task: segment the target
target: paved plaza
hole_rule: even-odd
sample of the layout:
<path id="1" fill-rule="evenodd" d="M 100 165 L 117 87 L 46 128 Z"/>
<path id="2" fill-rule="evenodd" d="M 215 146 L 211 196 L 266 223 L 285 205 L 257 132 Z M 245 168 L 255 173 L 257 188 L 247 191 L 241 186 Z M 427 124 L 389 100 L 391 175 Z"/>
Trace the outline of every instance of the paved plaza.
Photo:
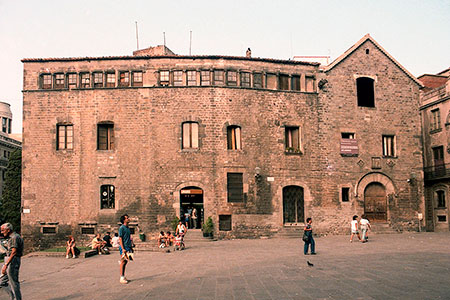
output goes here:
<path id="1" fill-rule="evenodd" d="M 138 252 L 134 261 L 129 264 L 126 277 L 132 281 L 127 285 L 119 285 L 118 253 L 88 258 L 71 259 L 28 255 L 22 259 L 21 277 L 23 300 L 40 299 L 129 299 L 133 300 L 142 299 L 252 299 L 256 300 L 275 299 L 450 299 L 450 233 L 405 233 L 401 234 L 370 235 L 370 243 L 349 242 L 349 236 L 333 236 L 316 238 L 317 256 L 303 256 L 301 239 L 268 239 L 220 241 L 188 245 L 186 250 L 179 252 Z M 0 299 L 7 299 L 6 294 L 0 289 Z M 307 261 L 314 263 L 313 267 L 307 266 Z"/>

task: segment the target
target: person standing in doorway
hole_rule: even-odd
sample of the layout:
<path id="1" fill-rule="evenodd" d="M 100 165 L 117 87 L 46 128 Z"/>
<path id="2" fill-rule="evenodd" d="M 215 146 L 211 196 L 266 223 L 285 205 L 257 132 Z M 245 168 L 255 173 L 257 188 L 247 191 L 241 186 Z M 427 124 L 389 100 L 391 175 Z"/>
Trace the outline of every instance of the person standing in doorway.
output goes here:
<path id="1" fill-rule="evenodd" d="M 311 255 L 315 255 L 316 254 L 315 249 L 315 242 L 312 233 L 312 220 L 311 218 L 307 218 L 306 223 L 307 223 L 304 229 L 304 233 L 307 237 L 308 235 L 308 239 L 304 241 L 304 255 L 307 255 L 309 246 L 310 244 L 311 251 Z"/>
<path id="2" fill-rule="evenodd" d="M 13 227 L 10 223 L 6 223 L 1 225 L 0 229 L 3 236 L 8 239 L 6 246 L 7 250 L 5 259 L 3 267 L 1 268 L 0 287 L 5 290 L 9 294 L 11 299 L 21 300 L 22 298 L 20 289 L 19 276 L 19 271 L 21 262 L 21 258 L 23 254 L 24 245 L 23 240 L 21 236 L 15 232 L 13 232 Z"/>
<path id="3" fill-rule="evenodd" d="M 131 255 L 129 255 L 133 252 L 132 248 L 131 233 L 128 225 L 130 221 L 129 217 L 126 213 L 125 215 L 121 216 L 120 221 L 122 225 L 120 226 L 119 231 L 119 251 L 121 256 L 120 267 L 120 284 L 126 284 L 129 282 L 125 276 L 125 272 L 126 266 Z"/>
<path id="4" fill-rule="evenodd" d="M 197 213 L 197 209 L 194 207 L 193 206 L 192 212 L 192 216 L 193 228 L 196 229 L 198 228 L 197 218 L 198 219 Z"/>

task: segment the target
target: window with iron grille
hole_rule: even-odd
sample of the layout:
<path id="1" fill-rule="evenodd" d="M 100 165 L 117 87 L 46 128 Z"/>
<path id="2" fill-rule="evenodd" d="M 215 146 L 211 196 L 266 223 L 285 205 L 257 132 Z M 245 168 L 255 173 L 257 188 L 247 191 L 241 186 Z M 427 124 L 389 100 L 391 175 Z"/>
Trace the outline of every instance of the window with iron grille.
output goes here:
<path id="1" fill-rule="evenodd" d="M 240 83 L 242 87 L 250 87 L 250 73 L 246 72 L 241 72 L 240 75 Z"/>
<path id="2" fill-rule="evenodd" d="M 54 75 L 54 88 L 57 89 L 61 89 L 65 87 L 65 77 L 63 73 L 59 73 Z"/>
<path id="3" fill-rule="evenodd" d="M 170 74 L 170 72 L 168 71 L 160 71 L 160 85 L 164 85 L 165 86 L 169 84 Z"/>
<path id="4" fill-rule="evenodd" d="M 224 85 L 224 71 L 222 70 L 214 70 L 213 75 L 214 73 L 214 85 L 216 85 L 220 86 Z"/>
<path id="5" fill-rule="evenodd" d="M 98 134 L 97 149 L 100 150 L 110 150 L 114 149 L 114 124 L 110 123 L 100 123 L 102 124 L 98 124 Z"/>
<path id="6" fill-rule="evenodd" d="M 73 149 L 73 125 L 59 124 L 57 126 L 57 150 L 69 150 Z"/>
<path id="7" fill-rule="evenodd" d="M 80 87 L 83 88 L 89 88 L 90 86 L 90 74 L 88 73 L 80 73 Z"/>
<path id="8" fill-rule="evenodd" d="M 183 71 L 174 71 L 173 74 L 173 85 L 176 86 L 183 86 Z"/>
<path id="9" fill-rule="evenodd" d="M 101 209 L 114 209 L 115 207 L 115 189 L 114 185 L 102 185 L 100 189 L 100 193 Z"/>
<path id="10" fill-rule="evenodd" d="M 115 72 L 107 72 L 106 75 L 106 87 L 115 87 L 116 83 L 116 76 Z"/>
<path id="11" fill-rule="evenodd" d="M 197 84 L 197 80 L 196 75 L 197 77 L 197 72 L 195 71 L 187 71 L 187 85 L 190 86 L 196 86 Z"/>
<path id="12" fill-rule="evenodd" d="M 227 127 L 227 141 L 228 149 L 233 150 L 241 149 L 241 129 L 239 126 L 233 125 Z"/>
<path id="13" fill-rule="evenodd" d="M 132 73 L 132 85 L 135 86 L 143 86 L 143 72 L 141 71 L 135 71 L 133 72 Z"/>
<path id="14" fill-rule="evenodd" d="M 219 215 L 219 231 L 231 231 L 232 229 L 232 219 L 231 215 Z"/>
<path id="15" fill-rule="evenodd" d="M 262 74 L 260 73 L 254 73 L 253 76 L 253 87 L 256 88 L 262 88 Z"/>
<path id="16" fill-rule="evenodd" d="M 198 123 L 196 122 L 184 122 L 182 125 L 182 148 L 185 149 L 190 149 L 197 148 L 199 147 L 198 132 Z"/>
<path id="17" fill-rule="evenodd" d="M 77 74 L 75 73 L 68 73 L 67 76 L 68 87 L 71 88 L 76 88 L 77 86 Z"/>
<path id="18" fill-rule="evenodd" d="M 129 80 L 130 80 L 129 76 L 129 72 L 127 71 L 120 71 L 119 74 L 119 86 L 121 87 L 125 87 L 129 86 Z"/>
<path id="19" fill-rule="evenodd" d="M 227 74 L 227 85 L 230 86 L 237 86 L 237 72 L 235 71 L 228 71 Z"/>
<path id="20" fill-rule="evenodd" d="M 52 89 L 52 78 L 51 74 L 42 74 L 41 77 L 41 88 L 44 89 Z"/>
<path id="21" fill-rule="evenodd" d="M 227 173 L 227 196 L 228 202 L 244 202 L 243 185 L 243 173 Z"/>
<path id="22" fill-rule="evenodd" d="M 103 73 L 99 72 L 95 72 L 93 73 L 94 87 L 103 87 Z"/>
<path id="23" fill-rule="evenodd" d="M 209 86 L 210 84 L 210 74 L 211 72 L 207 70 L 202 70 L 200 74 L 201 76 L 201 85 L 204 86 Z"/>
<path id="24" fill-rule="evenodd" d="M 384 135 L 382 136 L 383 152 L 383 156 L 388 157 L 395 157 L 396 155 L 395 146 L 395 136 L 393 135 Z"/>

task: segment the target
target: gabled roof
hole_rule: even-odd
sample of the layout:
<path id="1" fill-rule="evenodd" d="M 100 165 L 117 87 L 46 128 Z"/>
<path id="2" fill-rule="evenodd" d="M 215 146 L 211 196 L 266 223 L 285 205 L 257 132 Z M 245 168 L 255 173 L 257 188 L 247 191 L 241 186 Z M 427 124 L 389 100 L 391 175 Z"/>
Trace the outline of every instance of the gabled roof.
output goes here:
<path id="1" fill-rule="evenodd" d="M 330 64 L 324 68 L 324 72 L 328 72 L 331 70 L 343 61 L 367 41 L 369 40 L 387 57 L 410 78 L 421 87 L 424 85 L 414 76 L 408 71 L 397 61 L 382 47 L 369 35 L 371 34 L 367 34 L 362 38 L 355 44 L 336 59 Z"/>

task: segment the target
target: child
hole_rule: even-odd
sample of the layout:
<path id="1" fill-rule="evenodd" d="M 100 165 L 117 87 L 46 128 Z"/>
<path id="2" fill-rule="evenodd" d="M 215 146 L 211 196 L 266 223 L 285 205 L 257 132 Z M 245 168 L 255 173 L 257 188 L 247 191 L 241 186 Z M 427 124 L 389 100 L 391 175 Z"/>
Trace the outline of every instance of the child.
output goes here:
<path id="1" fill-rule="evenodd" d="M 370 223 L 365 214 L 364 214 L 361 219 L 360 222 L 360 226 L 362 233 L 362 242 L 364 243 L 368 241 L 368 229 L 371 229 L 371 227 Z"/>
<path id="2" fill-rule="evenodd" d="M 357 222 L 358 216 L 356 215 L 354 215 L 351 224 L 351 235 L 350 242 L 352 242 L 353 237 L 355 234 L 357 235 L 359 240 L 361 241 L 361 239 L 358 230 L 358 220 Z"/>
<path id="3" fill-rule="evenodd" d="M 175 239 L 174 246 L 174 251 L 179 250 L 183 250 L 184 248 L 183 236 L 180 234 L 179 233 Z"/>
<path id="4" fill-rule="evenodd" d="M 164 248 L 166 245 L 166 239 L 165 235 L 163 231 L 161 231 L 158 238 L 158 244 L 159 248 Z"/>

